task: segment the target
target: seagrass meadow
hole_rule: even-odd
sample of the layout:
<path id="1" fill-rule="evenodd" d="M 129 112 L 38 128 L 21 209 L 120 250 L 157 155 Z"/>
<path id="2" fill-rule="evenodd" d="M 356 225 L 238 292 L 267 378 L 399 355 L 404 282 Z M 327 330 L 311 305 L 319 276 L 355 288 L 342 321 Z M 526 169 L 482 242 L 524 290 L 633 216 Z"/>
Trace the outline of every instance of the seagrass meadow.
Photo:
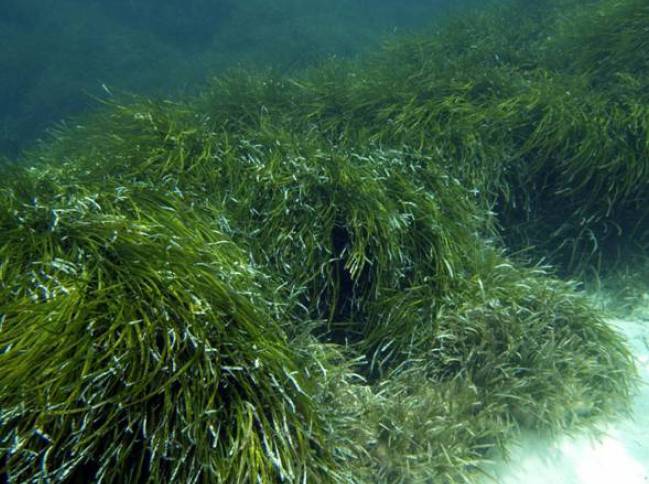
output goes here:
<path id="1" fill-rule="evenodd" d="M 448 19 L 429 32 L 392 40 L 380 51 L 356 61 L 333 60 L 288 78 L 272 72 L 233 71 L 214 80 L 200 95 L 182 101 L 153 100 L 135 96 L 107 97 L 96 112 L 56 125 L 48 139 L 0 167 L 0 467 L 9 482 L 442 482 L 474 482 L 491 460 L 503 456 L 520 428 L 549 433 L 594 429 L 598 422 L 625 413 L 636 379 L 634 361 L 623 340 L 572 282 L 640 261 L 649 242 L 649 4 L 638 0 L 511 0 L 492 3 Z"/>

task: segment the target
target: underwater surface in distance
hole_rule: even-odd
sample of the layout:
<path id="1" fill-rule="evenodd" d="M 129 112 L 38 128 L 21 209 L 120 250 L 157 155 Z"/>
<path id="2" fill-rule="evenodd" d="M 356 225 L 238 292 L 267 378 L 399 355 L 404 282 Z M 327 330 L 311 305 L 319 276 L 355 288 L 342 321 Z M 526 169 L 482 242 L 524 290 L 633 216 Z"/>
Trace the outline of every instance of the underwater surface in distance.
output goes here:
<path id="1" fill-rule="evenodd" d="M 272 67 L 281 72 L 289 72 L 304 68 L 330 56 L 350 57 L 377 45 L 386 35 L 429 25 L 435 16 L 453 4 L 445 0 L 164 0 L 0 0 L 0 154 L 13 156 L 42 133 L 49 124 L 96 106 L 91 96 L 104 96 L 105 89 L 171 97 L 182 92 L 195 92 L 207 79 L 229 67 L 241 65 L 258 69 Z"/>
<path id="2" fill-rule="evenodd" d="M 525 482 L 545 469 L 543 482 L 591 482 L 595 459 L 626 471 L 626 483 L 646 480 L 648 388 L 637 385 L 649 373 L 649 4 L 646 0 L 497 0 L 474 3 L 276 0 L 167 2 L 1 1 L 2 150 L 0 154 L 0 482 L 198 482 L 467 483 L 486 475 L 497 482 Z M 597 435 L 597 428 L 612 432 L 590 453 L 581 440 L 557 448 L 556 435 Z M 547 452 L 562 459 L 558 468 L 544 468 Z M 493 466 L 509 454 L 522 465 Z M 618 419 L 636 413 L 635 423 Z"/>

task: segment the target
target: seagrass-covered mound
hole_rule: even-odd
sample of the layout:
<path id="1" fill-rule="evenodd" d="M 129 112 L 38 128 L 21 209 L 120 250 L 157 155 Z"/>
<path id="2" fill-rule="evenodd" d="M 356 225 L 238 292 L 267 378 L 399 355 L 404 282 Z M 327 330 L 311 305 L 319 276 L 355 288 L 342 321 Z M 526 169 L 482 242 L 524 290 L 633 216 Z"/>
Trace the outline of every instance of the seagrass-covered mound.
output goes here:
<path id="1" fill-rule="evenodd" d="M 624 410 L 633 384 L 635 366 L 623 342 L 570 283 L 559 281 L 547 268 L 529 267 L 506 255 L 505 241 L 533 239 L 536 217 L 547 235 L 557 222 L 549 208 L 567 200 L 566 220 L 603 207 L 553 189 L 540 209 L 530 185 L 544 191 L 551 183 L 543 173 L 570 173 L 571 163 L 556 163 L 599 118 L 561 110 L 605 94 L 580 92 L 580 98 L 563 103 L 562 87 L 582 82 L 561 69 L 519 64 L 543 38 L 537 37 L 499 60 L 476 62 L 480 53 L 461 48 L 455 36 L 447 53 L 441 36 L 408 41 L 387 51 L 375 67 L 327 65 L 293 81 L 238 73 L 215 82 L 202 97 L 182 103 L 135 100 L 107 102 L 102 111 L 56 131 L 49 141 L 25 155 L 25 168 L 2 168 L 0 187 L 0 455 L 4 474 L 14 480 L 63 479 L 84 476 L 103 480 L 241 482 L 309 481 L 326 482 L 450 482 L 470 479 L 522 427 L 551 431 L 583 427 Z M 499 44 L 500 22 L 485 14 L 486 48 Z M 579 149 L 571 155 L 576 167 L 588 166 Z M 626 211 L 624 195 L 605 203 Z M 407 54 L 399 68 L 387 69 L 400 54 Z M 554 129 L 547 119 L 565 113 Z M 638 144 L 624 147 L 641 159 Z M 580 262 L 590 258 L 572 245 Z M 642 192 L 635 181 L 627 194 Z M 477 32 L 465 24 L 467 39 Z"/>
<path id="2" fill-rule="evenodd" d="M 575 2 L 571 0 L 545 0 L 533 3 L 513 0 L 493 3 L 474 14 L 455 19 L 435 32 L 393 41 L 382 51 L 362 62 L 349 65 L 333 62 L 294 80 L 253 76 L 239 73 L 215 81 L 214 88 L 204 93 L 205 110 L 215 126 L 256 131 L 270 126 L 287 125 L 292 132 L 321 132 L 331 144 L 353 146 L 367 142 L 393 147 L 409 146 L 442 161 L 450 174 L 478 193 L 485 206 L 495 210 L 508 244 L 517 249 L 536 248 L 535 256 L 546 257 L 567 274 L 580 275 L 587 271 L 611 269 L 630 252 L 649 245 L 647 191 L 649 117 L 647 113 L 649 61 L 646 32 L 649 27 L 649 10 L 642 0 Z"/>
<path id="3" fill-rule="evenodd" d="M 127 186 L 105 183 L 99 193 L 58 178 L 50 180 L 28 174 L 3 185 L 0 224 L 3 236 L 0 246 L 0 312 L 3 321 L 0 336 L 0 443 L 8 476 L 14 482 L 42 479 L 59 481 L 91 478 L 108 481 L 197 481 L 300 480 L 321 475 L 331 463 L 330 452 L 323 444 L 318 410 L 313 407 L 301 370 L 305 356 L 290 347 L 280 324 L 283 308 L 265 295 L 266 278 L 252 266 L 248 257 L 220 232 L 212 220 L 186 204 L 180 196 L 137 183 Z"/>
<path id="4" fill-rule="evenodd" d="M 142 113 L 142 106 L 120 107 L 55 141 L 37 169 L 7 173 L 3 190 L 2 301 L 2 435 L 9 475 L 59 478 L 87 473 L 110 480 L 118 479 L 127 467 L 134 467 L 136 479 L 294 479 L 299 476 L 336 481 L 451 479 L 466 477 L 521 425 L 555 431 L 621 410 L 628 396 L 634 367 L 621 341 L 573 291 L 540 271 L 517 268 L 493 247 L 489 217 L 466 189 L 433 159 L 405 150 L 325 150 L 327 143 L 290 137 L 282 130 L 263 133 L 258 141 L 210 133 L 203 119 L 168 104 Z M 128 157 L 128 132 L 101 128 L 103 123 L 130 126 L 137 152 Z M 157 145 L 154 130 L 168 126 Z M 69 159 L 59 167 L 47 155 Z M 88 136 L 68 145 L 74 136 L 87 130 Z"/>

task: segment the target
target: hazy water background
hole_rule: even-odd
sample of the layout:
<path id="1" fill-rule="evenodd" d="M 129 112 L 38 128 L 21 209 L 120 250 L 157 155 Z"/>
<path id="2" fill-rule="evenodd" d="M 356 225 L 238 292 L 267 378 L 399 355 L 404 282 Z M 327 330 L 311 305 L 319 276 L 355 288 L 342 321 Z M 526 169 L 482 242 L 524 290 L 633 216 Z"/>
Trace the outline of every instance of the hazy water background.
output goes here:
<path id="1" fill-rule="evenodd" d="M 13 157 L 42 134 L 51 123 L 97 106 L 90 96 L 102 93 L 102 84 L 113 90 L 172 97 L 199 89 L 206 79 L 233 66 L 260 68 L 272 67 L 284 73 L 297 71 L 331 56 L 348 58 L 377 47 L 381 40 L 404 31 L 425 28 L 458 3 L 446 0 L 83 0 L 0 0 L 0 154 Z"/>

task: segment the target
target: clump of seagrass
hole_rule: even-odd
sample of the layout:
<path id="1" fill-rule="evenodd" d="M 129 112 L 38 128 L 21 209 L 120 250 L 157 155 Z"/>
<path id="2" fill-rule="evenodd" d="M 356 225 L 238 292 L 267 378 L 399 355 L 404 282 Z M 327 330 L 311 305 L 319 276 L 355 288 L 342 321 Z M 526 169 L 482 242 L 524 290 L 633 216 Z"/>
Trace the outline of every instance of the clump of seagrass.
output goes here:
<path id="1" fill-rule="evenodd" d="M 345 398 L 353 408 L 373 409 L 360 418 L 358 426 L 343 425 L 337 434 L 360 436 L 370 444 L 357 463 L 357 474 L 396 482 L 468 478 L 498 449 L 502 449 L 514 428 L 523 427 L 552 431 L 583 426 L 601 416 L 624 411 L 633 382 L 634 367 L 629 352 L 619 338 L 569 285 L 558 282 L 541 269 L 522 269 L 497 252 L 484 238 L 492 233 L 488 215 L 481 211 L 472 192 L 444 173 L 440 160 L 411 152 L 369 149 L 365 152 L 331 149 L 326 152 L 318 149 L 317 138 L 297 138 L 269 129 L 258 139 L 231 146 L 228 156 L 221 165 L 225 210 L 233 215 L 233 234 L 245 241 L 257 260 L 289 281 L 299 281 L 305 288 L 305 314 L 324 318 L 337 336 L 334 341 L 349 343 L 368 358 L 357 369 L 373 383 L 372 391 L 346 387 Z"/>
<path id="2" fill-rule="evenodd" d="M 56 140 L 29 155 L 44 164 L 26 173 L 2 177 L 0 268 L 0 313 L 3 317 L 0 386 L 0 441 L 9 473 L 18 478 L 57 478 L 88 471 L 110 480 L 127 467 L 143 480 L 313 480 L 415 482 L 469 480 L 522 427 L 551 431 L 584 426 L 624 410 L 634 378 L 633 362 L 622 341 L 574 289 L 539 268 L 526 268 L 502 254 L 491 210 L 495 208 L 512 241 L 534 242 L 537 235 L 552 235 L 548 250 L 563 236 L 569 246 L 580 231 L 587 237 L 608 210 L 641 209 L 641 187 L 632 178 L 643 173 L 638 144 L 601 136 L 606 127 L 638 141 L 646 131 L 633 77 L 624 76 L 623 103 L 602 104 L 606 91 L 585 92 L 588 78 L 546 66 L 534 50 L 547 42 L 541 30 L 504 32 L 491 13 L 455 32 L 449 51 L 441 35 L 407 41 L 381 54 L 383 60 L 356 70 L 329 64 L 296 81 L 240 74 L 218 81 L 197 102 L 177 103 L 136 100 L 124 105 L 108 103 L 104 112 L 56 132 Z M 590 150 L 612 157 L 610 164 L 588 164 Z M 576 260 L 582 263 L 590 257 L 573 244 Z M 624 147 L 628 166 L 612 155 Z M 589 190 L 600 194 L 601 203 L 585 199 Z M 469 47 L 479 33 L 488 37 L 475 48 Z M 610 194 L 602 181 L 615 174 Z M 502 41 L 521 36 L 522 44 Z"/>
<path id="3" fill-rule="evenodd" d="M 481 208 L 479 196 L 444 171 L 445 157 L 427 156 L 410 149 L 390 150 L 373 146 L 335 147 L 315 134 L 297 137 L 282 127 L 267 126 L 256 134 L 247 128 L 220 135 L 210 130 L 207 120 L 189 107 L 141 103 L 119 108 L 79 129 L 89 135 L 86 142 L 65 131 L 51 153 L 75 160 L 71 168 L 48 168 L 52 173 L 73 172 L 80 181 L 105 193 L 96 204 L 108 208 L 106 197 L 122 197 L 121 182 L 131 190 L 156 183 L 162 191 L 145 190 L 132 202 L 122 202 L 119 213 L 132 221 L 158 221 L 162 234 L 175 234 L 192 243 L 171 244 L 163 235 L 156 238 L 166 250 L 178 250 L 178 262 L 194 252 L 196 239 L 213 241 L 212 229 L 226 234 L 238 249 L 221 234 L 216 247 L 232 290 L 281 317 L 290 314 L 280 330 L 297 338 L 281 348 L 289 361 L 305 361 L 299 373 L 292 374 L 305 394 L 320 433 L 309 433 L 314 442 L 307 449 L 332 443 L 330 450 L 338 467 L 335 476 L 362 481 L 378 476 L 397 482 L 427 479 L 467 479 L 498 449 L 502 449 L 518 425 L 558 431 L 623 409 L 634 370 L 623 344 L 572 291 L 539 271 L 525 271 L 498 253 L 486 237 L 494 237 L 489 214 Z M 227 268 L 241 257 L 241 247 L 247 252 L 246 264 L 252 261 L 266 273 L 256 290 L 248 278 L 239 279 Z M 306 464 L 310 473 L 317 473 L 319 464 L 298 453 L 289 460 L 294 469 Z M 243 346 L 240 359 L 255 364 L 255 347 Z M 130 125 L 138 154 L 129 154 L 128 132 L 118 127 Z M 267 406 L 260 398 L 248 400 L 257 412 Z M 275 389 L 276 372 L 264 379 L 268 390 Z M 333 343 L 324 344 L 304 334 L 310 332 Z M 92 157 L 84 156 L 86 143 L 92 142 Z M 187 289 L 201 283 L 188 275 Z M 58 190 L 40 185 L 39 194 Z M 168 468 L 155 468 L 160 476 L 167 476 Z M 35 192 L 34 185 L 20 189 L 26 194 Z M 53 223 L 44 212 L 43 228 Z M 106 166 L 116 166 L 114 179 Z M 231 246 L 231 255 L 219 252 Z M 104 122 L 116 130 L 100 128 Z"/>
<path id="4" fill-rule="evenodd" d="M 452 293 L 440 300 L 428 286 L 413 287 L 371 304 L 370 319 L 377 319 L 385 334 L 373 357 L 383 374 L 373 387 L 374 392 L 356 393 L 354 404 L 366 410 L 361 424 L 364 438 L 369 444 L 357 463 L 359 474 L 386 482 L 471 482 L 490 460 L 507 451 L 509 439 L 521 428 L 553 433 L 566 429 L 589 428 L 601 417 L 624 413 L 635 382 L 634 360 L 620 338 L 570 285 L 551 278 L 542 268 L 528 269 L 517 267 L 492 249 L 488 249 L 475 258 L 470 277 L 462 278 Z M 411 345 L 402 344 L 408 338 Z"/>
<path id="5" fill-rule="evenodd" d="M 331 466 L 330 450 L 323 445 L 320 419 L 308 394 L 298 352 L 291 349 L 275 316 L 280 312 L 263 293 L 264 280 L 242 251 L 218 231 L 210 220 L 185 204 L 179 196 L 141 184 L 124 186 L 106 183 L 100 191 L 35 176 L 18 172 L 1 188 L 0 225 L 3 236 L 0 246 L 0 447 L 4 472 L 13 481 L 83 479 L 142 481 L 299 481 L 321 475 Z"/>
<path id="6" fill-rule="evenodd" d="M 384 298 L 392 291 L 422 284 L 430 286 L 436 296 L 450 291 L 479 242 L 479 234 L 487 231 L 486 218 L 471 200 L 472 194 L 437 166 L 436 160 L 405 151 L 371 149 L 354 151 L 339 149 L 323 150 L 318 138 L 297 139 L 279 130 L 272 139 L 245 141 L 233 147 L 221 167 L 225 210 L 230 214 L 237 237 L 245 240 L 258 261 L 303 288 L 302 301 L 310 317 L 327 320 L 331 327 L 340 331 L 339 339 L 362 340 L 364 346 L 383 336 L 373 333 L 375 324 L 366 312 L 369 303 Z"/>

